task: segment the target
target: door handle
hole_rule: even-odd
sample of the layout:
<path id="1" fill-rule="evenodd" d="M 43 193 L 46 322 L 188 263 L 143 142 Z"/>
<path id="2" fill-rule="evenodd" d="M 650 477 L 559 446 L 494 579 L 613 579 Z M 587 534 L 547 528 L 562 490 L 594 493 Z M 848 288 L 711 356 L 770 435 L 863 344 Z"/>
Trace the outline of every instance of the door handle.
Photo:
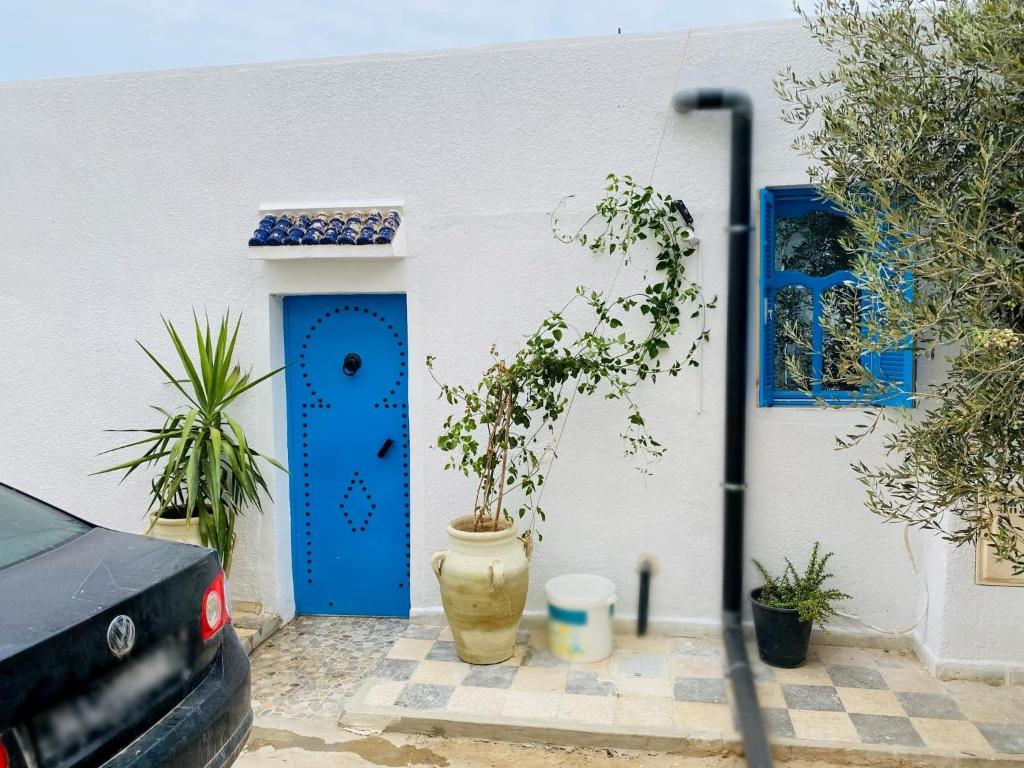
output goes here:
<path id="1" fill-rule="evenodd" d="M 377 453 L 378 458 L 384 458 L 392 446 L 393 446 L 394 442 L 391 438 L 387 438 L 382 444 Z"/>
<path id="2" fill-rule="evenodd" d="M 343 360 L 342 371 L 346 376 L 352 376 L 360 369 L 362 362 L 361 358 L 357 353 L 351 352 L 346 354 Z"/>

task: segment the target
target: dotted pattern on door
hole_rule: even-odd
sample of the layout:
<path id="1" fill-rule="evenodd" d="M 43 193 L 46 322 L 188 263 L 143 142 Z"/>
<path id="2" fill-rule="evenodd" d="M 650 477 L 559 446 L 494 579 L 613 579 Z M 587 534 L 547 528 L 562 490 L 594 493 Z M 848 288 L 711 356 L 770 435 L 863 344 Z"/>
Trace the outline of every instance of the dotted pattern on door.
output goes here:
<path id="1" fill-rule="evenodd" d="M 293 570 L 297 613 L 308 614 L 407 616 L 409 609 L 410 508 L 409 503 L 409 434 L 407 392 L 408 357 L 405 295 L 390 294 L 298 296 L 284 298 L 286 372 Z"/>

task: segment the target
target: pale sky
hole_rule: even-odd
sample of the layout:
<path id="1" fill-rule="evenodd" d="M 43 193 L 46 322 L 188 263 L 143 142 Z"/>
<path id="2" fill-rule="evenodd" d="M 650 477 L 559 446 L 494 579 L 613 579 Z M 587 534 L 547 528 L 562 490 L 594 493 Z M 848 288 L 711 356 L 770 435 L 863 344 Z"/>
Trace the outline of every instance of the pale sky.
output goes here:
<path id="1" fill-rule="evenodd" d="M 425 50 L 495 43 L 613 34 L 656 31 L 793 18 L 791 0 L 477 0 L 196 0 L 0 0 L 0 80 L 60 77 L 143 70 L 221 65 L 385 52 Z"/>

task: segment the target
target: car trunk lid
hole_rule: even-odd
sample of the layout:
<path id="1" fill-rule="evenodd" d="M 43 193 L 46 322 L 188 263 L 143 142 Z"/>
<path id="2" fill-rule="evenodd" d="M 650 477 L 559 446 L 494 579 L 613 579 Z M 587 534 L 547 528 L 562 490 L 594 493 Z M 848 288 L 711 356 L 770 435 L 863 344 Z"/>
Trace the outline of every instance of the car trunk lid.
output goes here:
<path id="1" fill-rule="evenodd" d="M 139 718 L 152 711 L 157 716 L 179 699 L 215 656 L 220 644 L 219 634 L 206 643 L 200 637 L 200 614 L 203 595 L 221 570 L 212 550 L 96 528 L 51 551 L 4 569 L 0 608 L 6 624 L 0 636 L 0 728 L 21 724 L 31 732 L 41 765 L 63 765 L 99 750 L 111 735 L 123 735 L 144 725 Z"/>

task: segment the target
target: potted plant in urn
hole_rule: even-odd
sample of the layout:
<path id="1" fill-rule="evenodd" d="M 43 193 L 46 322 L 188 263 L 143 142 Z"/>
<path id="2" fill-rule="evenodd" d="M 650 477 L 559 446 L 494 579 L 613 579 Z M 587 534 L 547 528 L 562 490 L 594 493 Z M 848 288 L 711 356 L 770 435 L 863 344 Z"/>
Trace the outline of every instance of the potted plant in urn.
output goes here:
<path id="1" fill-rule="evenodd" d="M 626 453 L 657 457 L 664 449 L 650 434 L 631 393 L 641 383 L 664 375 L 677 376 L 686 366 L 698 366 L 697 350 L 708 338 L 704 312 L 715 305 L 685 273 L 685 261 L 697 248 L 687 228 L 693 222 L 682 203 L 624 176 L 609 175 L 605 195 L 590 218 L 574 232 L 562 233 L 553 214 L 552 224 L 556 237 L 566 243 L 578 242 L 595 253 L 619 257 L 620 270 L 642 251 L 654 260 L 642 270 L 644 288 L 622 296 L 579 287 L 564 307 L 549 314 L 514 354 L 502 358 L 492 346 L 493 362 L 474 385 L 440 384 L 441 394 L 456 411 L 446 418 L 436 444 L 448 455 L 445 467 L 476 479 L 475 499 L 448 524 L 449 550 L 433 555 L 432 566 L 440 584 L 443 605 L 461 660 L 477 664 L 498 663 L 510 657 L 528 591 L 528 567 L 538 523 L 546 517 L 540 501 L 566 420 L 577 397 L 595 395 L 624 402 L 627 412 Z M 693 335 L 685 353 L 670 360 L 668 340 L 684 328 Z M 427 366 L 434 376 L 435 358 L 428 357 Z"/>
<path id="2" fill-rule="evenodd" d="M 824 571 L 832 553 L 819 556 L 820 542 L 815 542 L 807 567 L 801 575 L 787 557 L 782 575 L 776 579 L 756 560 L 752 561 L 764 580 L 764 584 L 751 592 L 754 623 L 760 658 L 769 665 L 786 668 L 798 667 L 806 661 L 812 628 L 816 622 L 824 631 L 825 621 L 836 613 L 833 603 L 851 597 L 836 589 L 824 588 L 824 583 L 834 575 Z"/>
<path id="3" fill-rule="evenodd" d="M 116 430 L 146 435 L 104 453 L 134 448 L 142 451 L 141 455 L 96 473 L 123 472 L 123 480 L 141 467 L 153 465 L 160 470 L 151 483 L 148 532 L 160 537 L 208 546 L 216 550 L 226 573 L 231 569 L 236 519 L 248 507 L 261 511 L 261 494 L 269 494 L 259 459 L 283 470 L 279 462 L 254 450 L 240 424 L 226 412 L 238 397 L 283 369 L 279 368 L 254 379 L 233 360 L 240 319 L 232 327 L 227 313 L 215 331 L 194 316 L 196 355 L 191 355 L 172 323 L 163 320 L 185 376 L 174 376 L 142 343 L 138 344 L 185 401 L 175 410 L 152 406 L 164 419 L 157 428 Z"/>

